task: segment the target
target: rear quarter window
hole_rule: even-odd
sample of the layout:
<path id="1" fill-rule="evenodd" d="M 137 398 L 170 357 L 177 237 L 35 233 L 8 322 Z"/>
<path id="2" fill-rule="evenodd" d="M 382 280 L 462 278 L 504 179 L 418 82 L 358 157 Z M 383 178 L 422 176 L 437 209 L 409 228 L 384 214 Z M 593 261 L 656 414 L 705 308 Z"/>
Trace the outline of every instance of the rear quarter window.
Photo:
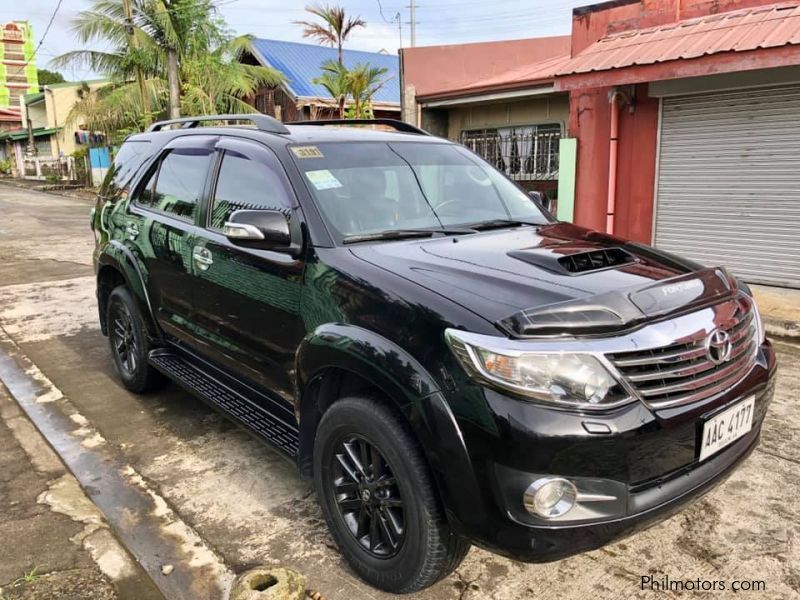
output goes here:
<path id="1" fill-rule="evenodd" d="M 142 165 L 149 157 L 153 147 L 149 140 L 128 140 L 122 144 L 105 179 L 100 196 L 101 202 L 116 202 L 126 191 L 133 177 Z"/>

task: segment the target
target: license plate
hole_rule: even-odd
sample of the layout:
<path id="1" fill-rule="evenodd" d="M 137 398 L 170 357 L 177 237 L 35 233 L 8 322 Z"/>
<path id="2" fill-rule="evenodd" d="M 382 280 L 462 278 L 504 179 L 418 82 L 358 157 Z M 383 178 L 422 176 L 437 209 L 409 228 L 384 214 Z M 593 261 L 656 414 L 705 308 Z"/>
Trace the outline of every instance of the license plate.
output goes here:
<path id="1" fill-rule="evenodd" d="M 755 396 L 751 396 L 705 422 L 704 426 L 699 460 L 702 461 L 711 456 L 744 435 L 751 430 L 752 424 Z"/>

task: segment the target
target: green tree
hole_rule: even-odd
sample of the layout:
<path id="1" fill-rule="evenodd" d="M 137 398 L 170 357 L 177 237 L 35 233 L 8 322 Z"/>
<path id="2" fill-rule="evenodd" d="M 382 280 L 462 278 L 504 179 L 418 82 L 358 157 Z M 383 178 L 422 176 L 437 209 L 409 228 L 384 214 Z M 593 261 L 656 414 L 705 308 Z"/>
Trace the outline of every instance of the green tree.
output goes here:
<path id="1" fill-rule="evenodd" d="M 389 80 L 383 78 L 389 69 L 381 67 L 374 67 L 368 63 L 359 63 L 351 70 L 330 59 L 321 65 L 322 75 L 314 79 L 314 83 L 323 86 L 338 104 L 339 118 L 372 118 L 372 98 L 385 84 Z M 352 106 L 345 111 L 345 106 L 348 98 L 352 100 Z"/>
<path id="2" fill-rule="evenodd" d="M 366 27 L 366 22 L 359 17 L 347 17 L 344 8 L 339 6 L 319 5 L 305 7 L 307 12 L 318 18 L 320 22 L 306 21 L 295 21 L 296 24 L 303 26 L 303 37 L 315 38 L 319 44 L 329 45 L 338 49 L 338 64 L 343 66 L 343 44 L 357 27 Z"/>
<path id="3" fill-rule="evenodd" d="M 330 60 L 322 64 L 322 74 L 313 80 L 314 83 L 323 86 L 336 102 L 338 107 L 338 117 L 341 119 L 345 118 L 345 105 L 350 92 L 350 74 L 347 68 L 335 61 Z"/>
<path id="4" fill-rule="evenodd" d="M 109 132 L 140 129 L 150 116 L 145 114 L 142 95 L 133 81 L 137 69 L 141 69 L 145 77 L 145 91 L 152 111 L 158 116 L 179 114 L 181 109 L 188 114 L 211 114 L 233 110 L 253 110 L 240 99 L 253 94 L 261 85 L 277 85 L 282 79 L 281 74 L 270 68 L 243 64 L 239 59 L 252 45 L 250 36 L 232 37 L 208 0 L 132 0 L 133 34 L 136 40 L 136 49 L 131 47 L 122 0 L 94 0 L 91 8 L 78 14 L 72 28 L 82 43 L 101 42 L 107 50 L 76 50 L 57 57 L 54 62 L 59 65 L 80 65 L 105 74 L 112 82 L 83 98 L 73 109 L 72 119 L 83 116 L 91 128 Z M 175 99 L 175 81 L 178 85 Z"/>
<path id="5" fill-rule="evenodd" d="M 65 82 L 65 78 L 62 74 L 58 72 L 45 69 L 37 69 L 38 82 L 40 86 L 55 84 Z"/>
<path id="6" fill-rule="evenodd" d="M 388 80 L 383 78 L 389 69 L 382 67 L 375 67 L 366 62 L 366 64 L 358 63 L 349 73 L 348 79 L 349 83 L 349 93 L 353 100 L 353 110 L 354 118 L 371 118 L 372 114 L 372 99 L 377 92 L 385 85 Z"/>

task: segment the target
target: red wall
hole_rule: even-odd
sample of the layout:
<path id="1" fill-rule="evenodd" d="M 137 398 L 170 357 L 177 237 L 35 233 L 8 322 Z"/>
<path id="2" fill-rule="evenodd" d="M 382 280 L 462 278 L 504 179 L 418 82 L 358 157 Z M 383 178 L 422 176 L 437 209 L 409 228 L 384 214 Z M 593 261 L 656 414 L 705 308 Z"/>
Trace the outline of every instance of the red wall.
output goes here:
<path id="1" fill-rule="evenodd" d="M 655 176 L 658 117 L 658 100 L 646 96 L 647 86 L 642 84 L 637 86 L 625 86 L 625 90 L 634 94 L 633 113 L 627 105 L 620 107 L 617 179 L 617 190 L 615 214 L 615 234 L 650 244 L 653 213 L 653 195 Z M 570 132 L 578 132 L 578 155 L 576 184 L 575 223 L 605 231 L 608 182 L 610 119 L 609 87 L 570 92 Z"/>
<path id="2" fill-rule="evenodd" d="M 647 243 L 652 242 L 653 194 L 655 185 L 656 153 L 658 129 L 658 100 L 647 96 L 647 83 L 619 88 L 634 96 L 633 113 L 624 105 L 620 110 L 615 235 Z M 570 91 L 569 134 L 578 139 L 575 209 L 575 223 L 605 231 L 608 182 L 610 119 L 609 87 Z M 659 25 L 699 16 L 759 5 L 772 4 L 775 0 L 641 0 L 600 10 L 576 9 L 573 16 L 572 55 L 576 55 L 593 42 L 610 33 Z"/>

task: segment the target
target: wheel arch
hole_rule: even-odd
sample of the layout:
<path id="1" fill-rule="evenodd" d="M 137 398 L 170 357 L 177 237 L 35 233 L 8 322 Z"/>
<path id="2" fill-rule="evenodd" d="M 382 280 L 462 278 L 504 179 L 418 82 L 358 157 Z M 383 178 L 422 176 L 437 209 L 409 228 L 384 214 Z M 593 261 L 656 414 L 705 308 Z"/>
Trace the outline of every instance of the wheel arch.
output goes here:
<path id="1" fill-rule="evenodd" d="M 161 333 L 156 321 L 141 269 L 131 250 L 118 242 L 112 240 L 98 259 L 97 268 L 96 289 L 98 310 L 102 334 L 108 335 L 108 327 L 106 318 L 108 299 L 113 289 L 119 285 L 125 285 L 130 291 L 144 319 L 148 334 L 152 339 L 161 338 Z"/>
<path id="2" fill-rule="evenodd" d="M 329 324 L 318 328 L 303 341 L 297 355 L 297 396 L 300 400 L 297 409 L 300 428 L 300 442 L 297 460 L 300 471 L 304 476 L 312 476 L 313 450 L 317 427 L 323 414 L 337 399 L 350 395 L 370 395 L 389 404 L 402 418 L 418 443 L 427 461 L 448 515 L 458 502 L 453 495 L 461 493 L 474 477 L 470 459 L 458 424 L 436 381 L 426 368 L 395 343 L 371 331 L 353 325 Z"/>

